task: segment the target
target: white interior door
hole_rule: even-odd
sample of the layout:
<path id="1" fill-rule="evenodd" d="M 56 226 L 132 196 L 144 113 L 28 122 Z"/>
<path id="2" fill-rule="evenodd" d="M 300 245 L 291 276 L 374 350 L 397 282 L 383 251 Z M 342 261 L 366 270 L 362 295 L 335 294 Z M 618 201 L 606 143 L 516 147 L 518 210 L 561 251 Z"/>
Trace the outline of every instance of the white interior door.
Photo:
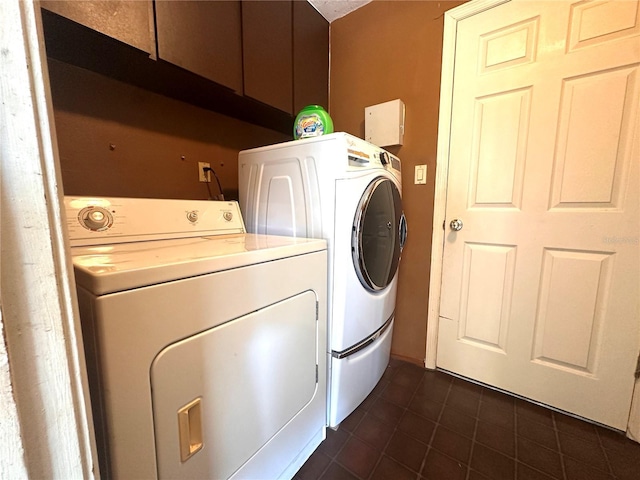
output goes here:
<path id="1" fill-rule="evenodd" d="M 443 267 L 436 366 L 622 430 L 626 429 L 634 383 L 634 372 L 640 342 L 639 285 L 639 188 L 640 8 L 637 1 L 513 1 L 459 21 L 457 29 Z M 449 224 L 455 218 L 462 220 L 462 230 L 451 230 Z"/>

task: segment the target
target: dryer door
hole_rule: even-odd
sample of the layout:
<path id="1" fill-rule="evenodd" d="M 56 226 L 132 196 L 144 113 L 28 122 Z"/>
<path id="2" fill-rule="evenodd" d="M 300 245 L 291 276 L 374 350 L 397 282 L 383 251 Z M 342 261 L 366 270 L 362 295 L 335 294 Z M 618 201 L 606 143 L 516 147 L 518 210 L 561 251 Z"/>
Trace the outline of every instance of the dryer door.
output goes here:
<path id="1" fill-rule="evenodd" d="M 314 291 L 306 291 L 169 345 L 158 353 L 150 369 L 154 425 L 159 479 L 195 478 L 226 479 L 236 474 L 240 478 L 256 476 L 241 472 L 260 470 L 265 478 L 278 478 L 315 431 L 321 427 L 325 419 L 324 391 L 318 386 L 318 324 L 316 314 L 317 297 Z M 315 421 L 308 417 L 303 425 L 297 424 L 295 418 L 304 418 L 307 409 L 315 412 Z"/>
<path id="2" fill-rule="evenodd" d="M 378 177 L 370 183 L 360 201 L 353 224 L 352 246 L 353 260 L 356 272 L 363 286 L 372 291 L 379 291 L 385 289 L 393 279 L 397 271 L 401 253 L 406 237 L 406 221 L 402 211 L 401 196 L 399 190 L 394 182 L 388 178 Z"/>

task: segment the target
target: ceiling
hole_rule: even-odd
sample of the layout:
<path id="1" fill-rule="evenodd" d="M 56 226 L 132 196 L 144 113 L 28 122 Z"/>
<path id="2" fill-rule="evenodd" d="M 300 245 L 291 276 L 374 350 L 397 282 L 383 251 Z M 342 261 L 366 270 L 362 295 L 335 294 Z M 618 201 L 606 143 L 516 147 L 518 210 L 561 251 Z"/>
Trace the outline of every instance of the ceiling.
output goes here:
<path id="1" fill-rule="evenodd" d="M 308 0 L 310 4 L 316 8 L 323 16 L 330 23 L 335 20 L 344 16 L 362 6 L 370 2 L 372 0 Z"/>

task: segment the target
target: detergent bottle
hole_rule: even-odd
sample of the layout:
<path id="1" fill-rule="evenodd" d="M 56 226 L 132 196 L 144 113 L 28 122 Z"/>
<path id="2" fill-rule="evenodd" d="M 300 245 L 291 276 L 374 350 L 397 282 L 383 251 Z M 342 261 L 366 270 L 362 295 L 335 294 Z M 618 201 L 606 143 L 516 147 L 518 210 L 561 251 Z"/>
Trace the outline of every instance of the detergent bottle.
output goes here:
<path id="1" fill-rule="evenodd" d="M 322 106 L 316 105 L 307 105 L 297 115 L 294 126 L 294 139 L 300 139 L 319 136 L 326 134 L 333 133 L 333 121 L 329 115 Z"/>

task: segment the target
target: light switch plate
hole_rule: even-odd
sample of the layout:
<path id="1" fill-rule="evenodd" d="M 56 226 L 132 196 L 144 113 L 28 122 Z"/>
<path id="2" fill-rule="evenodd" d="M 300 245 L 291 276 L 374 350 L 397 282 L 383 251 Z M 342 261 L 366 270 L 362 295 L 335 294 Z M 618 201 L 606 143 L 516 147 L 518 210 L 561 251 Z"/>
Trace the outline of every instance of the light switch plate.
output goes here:
<path id="1" fill-rule="evenodd" d="M 415 168 L 415 173 L 414 184 L 426 184 L 427 169 L 427 165 L 416 165 Z"/>

